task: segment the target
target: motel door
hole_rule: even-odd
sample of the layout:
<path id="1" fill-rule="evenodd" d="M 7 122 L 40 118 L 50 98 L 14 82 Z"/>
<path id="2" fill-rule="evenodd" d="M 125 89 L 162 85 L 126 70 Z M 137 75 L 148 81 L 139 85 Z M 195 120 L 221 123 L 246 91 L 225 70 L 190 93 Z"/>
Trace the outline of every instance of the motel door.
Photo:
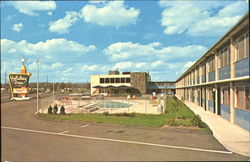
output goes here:
<path id="1" fill-rule="evenodd" d="M 213 96 L 213 113 L 217 112 L 216 111 L 215 109 L 216 109 L 215 96 L 215 92 L 214 91 L 212 92 Z"/>

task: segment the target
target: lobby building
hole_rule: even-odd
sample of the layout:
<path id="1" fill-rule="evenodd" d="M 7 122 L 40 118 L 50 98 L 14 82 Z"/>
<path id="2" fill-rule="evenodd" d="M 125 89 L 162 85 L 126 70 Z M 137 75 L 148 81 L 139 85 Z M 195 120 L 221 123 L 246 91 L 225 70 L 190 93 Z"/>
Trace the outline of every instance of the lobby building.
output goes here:
<path id="1" fill-rule="evenodd" d="M 150 77 L 148 72 L 123 72 L 121 73 L 117 70 L 113 71 L 109 71 L 109 73 L 105 75 L 92 75 L 91 78 L 91 95 L 106 94 L 114 96 L 125 95 L 129 94 L 132 95 L 142 95 L 147 93 L 148 89 L 148 84 L 151 80 L 151 77 Z"/>
<path id="2" fill-rule="evenodd" d="M 237 24 L 236 24 L 216 43 L 199 59 L 185 72 L 176 80 L 176 96 L 180 99 L 190 101 L 202 107 L 205 111 L 209 111 L 241 127 L 250 131 L 250 91 L 249 68 L 249 13 L 248 13 L 242 17 Z"/>

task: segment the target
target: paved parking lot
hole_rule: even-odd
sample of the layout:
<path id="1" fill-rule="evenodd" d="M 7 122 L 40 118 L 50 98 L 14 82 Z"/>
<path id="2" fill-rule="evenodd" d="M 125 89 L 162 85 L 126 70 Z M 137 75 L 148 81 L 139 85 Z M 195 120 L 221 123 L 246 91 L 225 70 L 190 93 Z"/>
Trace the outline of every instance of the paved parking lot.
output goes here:
<path id="1" fill-rule="evenodd" d="M 227 150 L 211 135 L 199 130 L 164 128 L 152 128 L 124 126 L 102 124 L 62 122 L 38 119 L 33 115 L 36 110 L 36 100 L 30 101 L 21 101 L 2 103 L 1 108 L 2 126 L 1 124 L 2 138 L 2 161 L 6 160 L 11 161 L 88 161 L 115 161 L 119 160 L 148 161 L 155 160 L 159 161 L 178 160 L 214 160 L 219 161 L 224 160 L 245 161 L 250 158 L 232 153 Z"/>

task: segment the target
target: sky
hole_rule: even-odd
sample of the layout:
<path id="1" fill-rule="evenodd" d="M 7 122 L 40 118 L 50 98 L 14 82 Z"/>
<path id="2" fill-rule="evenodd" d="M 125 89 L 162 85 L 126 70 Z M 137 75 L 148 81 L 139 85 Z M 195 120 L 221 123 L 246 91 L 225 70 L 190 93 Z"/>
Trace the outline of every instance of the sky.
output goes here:
<path id="1" fill-rule="evenodd" d="M 247 0 L 214 1 L 205 0 L 199 1 L 195 0 L 175 1 L 166 0 L 160 1 L 121 1 L 1 1 L 1 82 L 4 83 L 5 73 L 15 73 L 20 71 L 23 57 L 27 58 L 27 70 L 32 73 L 30 82 L 37 82 L 37 65 L 36 60 L 39 59 L 39 81 L 46 82 L 48 77 L 48 82 L 90 82 L 90 75 L 103 74 L 107 74 L 109 70 L 114 70 L 118 69 L 121 72 L 129 71 L 134 72 L 145 72 L 149 71 L 152 81 L 174 81 L 222 37 L 227 31 L 239 21 L 241 17 L 249 11 Z"/>

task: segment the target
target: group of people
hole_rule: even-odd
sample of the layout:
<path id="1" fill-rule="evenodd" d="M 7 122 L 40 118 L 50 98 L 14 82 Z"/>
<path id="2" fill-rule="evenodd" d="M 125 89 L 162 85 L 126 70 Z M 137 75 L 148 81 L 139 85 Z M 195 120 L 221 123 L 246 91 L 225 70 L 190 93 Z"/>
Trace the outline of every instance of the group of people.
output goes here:
<path id="1" fill-rule="evenodd" d="M 51 104 L 48 109 L 48 114 L 57 114 L 58 110 L 58 108 L 56 104 L 55 104 L 53 108 L 52 109 Z M 60 114 L 65 114 L 65 109 L 63 105 L 59 105 L 59 108 Z"/>

